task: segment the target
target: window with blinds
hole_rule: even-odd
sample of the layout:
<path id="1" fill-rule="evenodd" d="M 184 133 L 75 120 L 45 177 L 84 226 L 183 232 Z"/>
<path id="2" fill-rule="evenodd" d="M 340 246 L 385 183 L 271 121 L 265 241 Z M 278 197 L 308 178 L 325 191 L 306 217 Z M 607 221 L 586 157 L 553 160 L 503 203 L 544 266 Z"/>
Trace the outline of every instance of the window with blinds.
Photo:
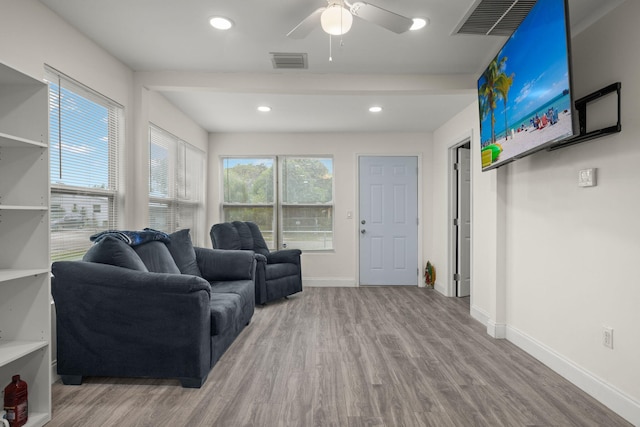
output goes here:
<path id="1" fill-rule="evenodd" d="M 204 153 L 184 141 L 151 123 L 149 130 L 149 223 L 152 228 L 170 233 L 182 229 L 190 229 L 191 237 L 195 245 L 203 245 L 202 236 L 204 229 L 204 173 L 205 157 Z"/>
<path id="2" fill-rule="evenodd" d="M 46 76 L 49 86 L 51 213 L 51 256 L 53 261 L 79 259 L 91 245 L 89 237 L 97 232 L 117 228 L 118 222 L 118 146 L 123 136 L 124 124 L 124 112 L 122 106 L 51 68 L 46 68 Z"/>

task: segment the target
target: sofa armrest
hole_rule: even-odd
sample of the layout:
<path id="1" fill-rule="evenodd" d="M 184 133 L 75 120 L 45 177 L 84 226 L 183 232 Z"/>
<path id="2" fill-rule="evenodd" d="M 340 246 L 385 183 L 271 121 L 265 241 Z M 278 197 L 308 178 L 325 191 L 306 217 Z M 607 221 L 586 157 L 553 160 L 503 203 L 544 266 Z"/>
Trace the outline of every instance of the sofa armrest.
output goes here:
<path id="1" fill-rule="evenodd" d="M 270 252 L 267 256 L 267 260 L 268 264 L 285 263 L 290 263 L 299 264 L 300 262 L 301 250 L 297 249 L 283 249 L 276 251 Z"/>
<path id="2" fill-rule="evenodd" d="M 78 261 L 61 261 L 52 264 L 52 292 L 56 310 L 58 346 L 58 373 L 62 375 L 135 376 L 203 378 L 209 371 L 211 337 L 210 320 L 210 284 L 198 276 L 137 271 L 111 265 Z"/>
<path id="3" fill-rule="evenodd" d="M 196 276 L 164 273 L 156 273 L 136 270 L 105 264 L 80 261 L 61 261 L 52 263 L 52 274 L 57 282 L 63 282 L 66 287 L 71 288 L 95 287 L 98 293 L 100 288 L 118 289 L 128 292 L 148 292 L 156 294 L 188 294 L 200 291 L 210 294 L 210 286 L 208 282 Z"/>
<path id="4" fill-rule="evenodd" d="M 209 281 L 248 280 L 255 280 L 255 265 L 256 263 L 253 251 L 239 250 L 226 250 L 195 247 L 196 259 L 203 278 Z"/>
<path id="5" fill-rule="evenodd" d="M 256 304 L 262 304 L 266 303 L 267 296 L 266 281 L 266 274 L 267 256 L 257 253 L 255 253 L 256 264 L 255 285 L 255 300 Z"/>

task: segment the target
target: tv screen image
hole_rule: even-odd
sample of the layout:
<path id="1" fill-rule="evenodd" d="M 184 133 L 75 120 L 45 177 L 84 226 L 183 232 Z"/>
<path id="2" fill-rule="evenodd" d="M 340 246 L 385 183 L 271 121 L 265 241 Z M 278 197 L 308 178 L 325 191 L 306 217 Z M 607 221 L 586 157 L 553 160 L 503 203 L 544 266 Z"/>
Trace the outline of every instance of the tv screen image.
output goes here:
<path id="1" fill-rule="evenodd" d="M 536 151 L 573 135 L 570 53 L 566 0 L 539 0 L 531 10 L 478 79 L 478 90 L 482 170 L 489 170 Z"/>

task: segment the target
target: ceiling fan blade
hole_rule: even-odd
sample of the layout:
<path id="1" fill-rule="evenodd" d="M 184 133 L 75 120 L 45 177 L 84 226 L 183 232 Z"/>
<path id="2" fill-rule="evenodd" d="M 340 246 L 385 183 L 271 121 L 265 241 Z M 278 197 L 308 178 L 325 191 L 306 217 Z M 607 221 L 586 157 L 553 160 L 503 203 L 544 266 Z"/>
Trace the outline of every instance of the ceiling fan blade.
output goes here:
<path id="1" fill-rule="evenodd" d="M 311 31 L 320 25 L 320 17 L 322 13 L 327 7 L 321 7 L 314 11 L 287 34 L 287 38 L 288 37 L 295 39 L 302 39 L 306 37 Z"/>
<path id="2" fill-rule="evenodd" d="M 367 21 L 374 23 L 398 34 L 406 32 L 413 25 L 413 20 L 397 14 L 374 5 L 362 2 L 355 2 L 351 7 L 351 13 L 356 16 Z"/>

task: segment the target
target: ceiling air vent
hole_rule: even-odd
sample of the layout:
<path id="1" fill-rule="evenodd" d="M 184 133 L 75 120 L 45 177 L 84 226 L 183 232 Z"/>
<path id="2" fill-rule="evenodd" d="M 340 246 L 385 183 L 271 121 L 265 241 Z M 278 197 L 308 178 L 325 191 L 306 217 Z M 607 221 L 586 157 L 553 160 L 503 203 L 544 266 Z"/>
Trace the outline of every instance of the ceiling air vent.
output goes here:
<path id="1" fill-rule="evenodd" d="M 308 69 L 307 53 L 283 53 L 271 52 L 273 68 L 276 69 Z"/>
<path id="2" fill-rule="evenodd" d="M 535 4 L 537 0 L 479 0 L 474 3 L 465 17 L 454 32 L 460 34 L 492 35 L 503 36 L 510 36 Z"/>

